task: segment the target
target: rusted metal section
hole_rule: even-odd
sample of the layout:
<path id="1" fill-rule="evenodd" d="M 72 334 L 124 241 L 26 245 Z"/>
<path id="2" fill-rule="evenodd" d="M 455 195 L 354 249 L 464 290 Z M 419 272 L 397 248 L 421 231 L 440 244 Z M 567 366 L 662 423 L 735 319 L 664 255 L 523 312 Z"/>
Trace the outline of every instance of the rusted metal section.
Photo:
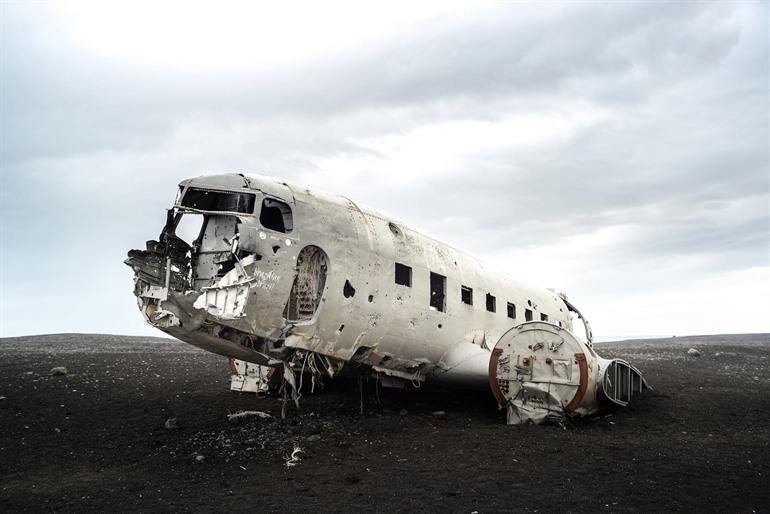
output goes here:
<path id="1" fill-rule="evenodd" d="M 578 364 L 580 376 L 579 386 L 575 395 L 568 405 L 564 406 L 564 411 L 569 414 L 573 413 L 575 410 L 581 403 L 586 393 L 588 386 L 588 377 L 589 377 L 587 361 L 586 357 L 584 353 L 575 353 L 575 363 Z"/>
<path id="2" fill-rule="evenodd" d="M 497 368 L 500 357 L 504 351 L 500 348 L 495 348 L 491 353 L 489 365 L 489 382 L 492 393 L 500 407 L 507 405 L 507 400 L 500 388 L 500 384 L 498 383 L 497 372 Z"/>
<path id="3" fill-rule="evenodd" d="M 579 313 L 564 296 L 545 289 L 532 287 L 490 268 L 470 256 L 421 233 L 388 216 L 358 206 L 354 202 L 267 177 L 221 173 L 183 180 L 158 239 L 147 242 L 145 250 L 130 250 L 126 263 L 135 271 L 134 293 L 147 323 L 179 339 L 212 352 L 257 365 L 281 370 L 286 390 L 296 397 L 305 377 L 314 382 L 344 373 L 370 376 L 396 386 L 417 386 L 428 380 L 447 387 L 486 388 L 493 384 L 493 372 L 497 378 L 496 398 L 503 403 L 509 400 L 501 384 L 501 367 L 507 355 L 493 352 L 504 334 L 530 317 L 541 318 L 567 335 L 572 329 L 572 312 Z M 583 392 L 585 398 L 592 397 L 599 367 L 590 344 L 573 353 L 586 353 L 589 378 Z M 564 362 L 539 360 L 539 354 L 527 365 L 537 374 L 547 368 L 566 374 Z M 582 413 L 585 399 L 572 412 Z"/>

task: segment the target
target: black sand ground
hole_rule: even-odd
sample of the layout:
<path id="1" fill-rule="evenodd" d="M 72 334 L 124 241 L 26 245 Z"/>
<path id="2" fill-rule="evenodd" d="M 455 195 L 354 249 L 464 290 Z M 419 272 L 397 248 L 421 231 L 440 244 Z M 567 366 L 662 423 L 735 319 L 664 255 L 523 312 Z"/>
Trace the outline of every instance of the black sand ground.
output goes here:
<path id="1" fill-rule="evenodd" d="M 629 408 L 561 426 L 506 426 L 488 395 L 448 393 L 381 391 L 379 405 L 370 382 L 364 417 L 358 415 L 358 389 L 341 384 L 301 400 L 301 411 L 290 410 L 287 420 L 252 418 L 244 423 L 228 422 L 227 413 L 257 409 L 278 416 L 281 404 L 275 399 L 230 392 L 225 359 L 170 340 L 90 335 L 61 335 L 0 339 L 0 511 L 255 511 L 508 512 L 512 511 L 639 512 L 770 512 L 770 334 L 681 338 L 596 345 L 604 356 L 623 356 L 639 367 L 656 390 L 645 394 Z M 304 450 L 297 466 L 286 467 L 286 457 L 296 444 Z M 67 366 L 68 376 L 48 376 L 53 366 Z M 167 430 L 163 423 L 175 416 L 180 428 Z M 700 358 L 686 355 L 691 346 L 701 350 Z"/>

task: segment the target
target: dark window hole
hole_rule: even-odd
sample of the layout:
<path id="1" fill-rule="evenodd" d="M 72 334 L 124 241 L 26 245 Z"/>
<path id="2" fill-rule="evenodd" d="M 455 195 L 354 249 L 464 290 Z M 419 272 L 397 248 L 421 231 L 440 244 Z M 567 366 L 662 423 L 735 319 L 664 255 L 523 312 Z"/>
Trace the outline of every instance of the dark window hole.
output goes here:
<path id="1" fill-rule="evenodd" d="M 403 264 L 396 262 L 395 265 L 395 283 L 399 285 L 403 285 L 408 287 L 412 287 L 412 268 Z"/>
<path id="2" fill-rule="evenodd" d="M 486 310 L 490 312 L 496 312 L 496 300 L 495 296 L 494 296 L 489 293 L 487 293 L 486 298 Z"/>
<path id="3" fill-rule="evenodd" d="M 343 293 L 346 298 L 350 298 L 354 296 L 355 294 L 355 288 L 350 284 L 349 280 L 346 280 L 343 290 Z"/>
<path id="4" fill-rule="evenodd" d="M 465 286 L 461 286 L 461 299 L 462 303 L 469 305 L 473 305 L 473 289 L 469 287 Z"/>
<path id="5" fill-rule="evenodd" d="M 441 312 L 446 312 L 446 277 L 432 272 L 430 274 L 430 306 Z"/>
<path id="6" fill-rule="evenodd" d="M 291 232 L 293 228 L 293 220 L 291 208 L 286 203 L 266 197 L 263 201 L 260 216 L 260 223 L 267 229 L 273 230 L 278 232 L 287 233 Z"/>

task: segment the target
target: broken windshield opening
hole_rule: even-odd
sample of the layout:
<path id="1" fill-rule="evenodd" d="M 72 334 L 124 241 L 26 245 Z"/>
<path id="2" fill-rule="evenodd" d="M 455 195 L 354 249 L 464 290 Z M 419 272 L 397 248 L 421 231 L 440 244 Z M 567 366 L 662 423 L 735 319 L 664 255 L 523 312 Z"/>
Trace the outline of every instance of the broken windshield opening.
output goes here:
<path id="1" fill-rule="evenodd" d="M 185 194 L 181 201 L 181 206 L 212 212 L 234 212 L 250 214 L 254 213 L 255 195 L 247 193 L 223 192 L 206 190 L 195 188 L 189 188 Z"/>
<path id="2" fill-rule="evenodd" d="M 177 224 L 174 233 L 179 239 L 181 239 L 191 246 L 199 238 L 203 224 L 204 218 L 203 214 L 185 213 L 181 218 Z"/>

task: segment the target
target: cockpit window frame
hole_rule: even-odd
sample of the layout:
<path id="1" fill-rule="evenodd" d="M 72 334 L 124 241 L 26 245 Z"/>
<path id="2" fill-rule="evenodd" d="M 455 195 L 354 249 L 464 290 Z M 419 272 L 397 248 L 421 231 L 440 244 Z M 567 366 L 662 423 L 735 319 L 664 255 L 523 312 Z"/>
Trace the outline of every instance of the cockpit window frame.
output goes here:
<path id="1" fill-rule="evenodd" d="M 257 192 L 249 191 L 205 187 L 205 186 L 188 185 L 184 186 L 180 186 L 180 190 L 175 201 L 175 208 L 182 211 L 211 214 L 229 214 L 239 216 L 257 216 L 256 209 L 257 205 L 261 207 L 260 196 Z M 252 197 L 252 201 L 251 211 L 225 210 L 209 210 L 183 204 L 184 200 L 191 190 L 225 194 L 231 194 L 248 196 Z"/>
<path id="2" fill-rule="evenodd" d="M 258 218 L 261 226 L 265 229 L 284 234 L 291 234 L 294 229 L 294 210 L 290 203 L 282 199 L 269 195 L 263 196 L 259 205 L 259 211 L 254 213 Z M 276 209 L 280 210 L 281 222 L 283 226 L 283 230 L 267 225 L 263 217 L 265 208 Z M 288 218 L 286 212 L 284 212 L 281 206 L 285 207 L 288 211 Z M 271 203 L 277 204 L 272 206 L 266 204 Z"/>

